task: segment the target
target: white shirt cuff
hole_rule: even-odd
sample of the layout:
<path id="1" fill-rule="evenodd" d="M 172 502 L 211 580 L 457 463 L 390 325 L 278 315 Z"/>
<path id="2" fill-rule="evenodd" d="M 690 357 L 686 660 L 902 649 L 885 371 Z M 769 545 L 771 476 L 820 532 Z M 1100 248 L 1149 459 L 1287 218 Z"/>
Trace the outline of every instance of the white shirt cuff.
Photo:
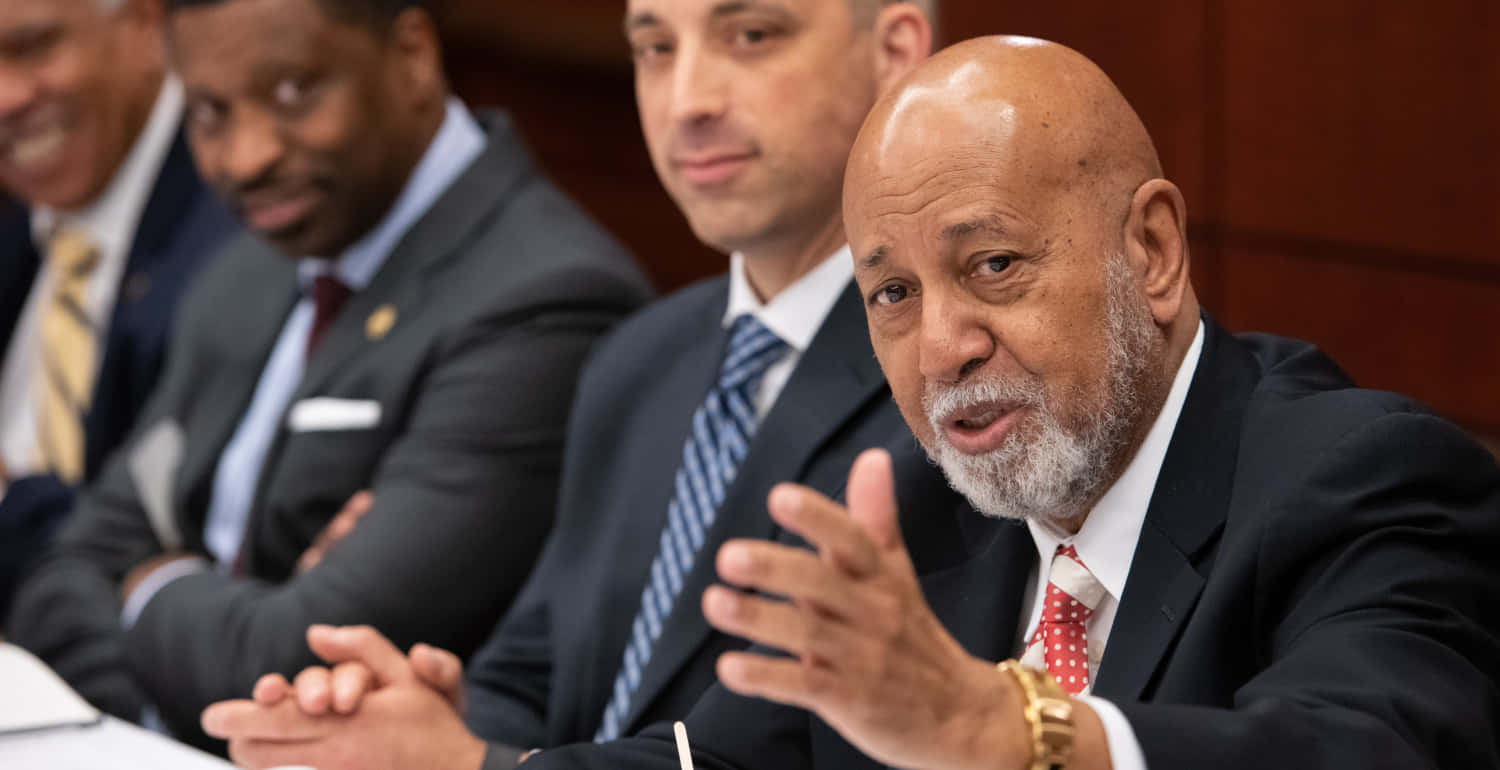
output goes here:
<path id="1" fill-rule="evenodd" d="M 1086 695 L 1079 698 L 1095 711 L 1103 724 L 1113 770 L 1147 770 L 1146 760 L 1130 723 L 1114 704 L 1101 698 Z"/>
<path id="2" fill-rule="evenodd" d="M 126 601 L 121 613 L 121 622 L 124 629 L 128 630 L 133 627 L 144 608 L 155 595 L 167 585 L 178 578 L 209 570 L 209 564 L 205 559 L 193 557 L 174 561 L 159 567 L 142 580 Z"/>

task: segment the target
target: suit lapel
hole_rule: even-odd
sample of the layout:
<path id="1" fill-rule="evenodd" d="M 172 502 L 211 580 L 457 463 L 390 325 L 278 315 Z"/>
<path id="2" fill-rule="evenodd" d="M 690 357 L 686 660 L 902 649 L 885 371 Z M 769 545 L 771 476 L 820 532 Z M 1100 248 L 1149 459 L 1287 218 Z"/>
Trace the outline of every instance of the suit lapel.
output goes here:
<path id="1" fill-rule="evenodd" d="M 300 294 L 297 288 L 295 265 L 268 247 L 247 237 L 241 242 L 255 245 L 223 253 L 222 260 L 259 261 L 263 265 L 252 274 L 264 282 L 243 287 L 247 295 L 266 298 L 264 302 L 225 303 L 220 312 L 234 315 L 219 319 L 218 328 L 233 329 L 237 346 L 255 353 L 242 359 L 246 365 L 243 370 L 212 373 L 212 381 L 222 386 L 204 397 L 211 400 L 211 406 L 198 410 L 192 423 L 194 430 L 188 437 L 188 449 L 185 453 L 178 499 L 190 502 L 181 510 L 197 512 L 200 517 L 206 514 L 212 477 L 223 451 L 241 422 L 257 387 L 265 365 Z M 198 521 L 184 531 L 197 531 L 202 521 Z"/>
<path id="2" fill-rule="evenodd" d="M 203 184 L 198 177 L 185 139 L 179 133 L 170 147 L 148 201 L 141 215 L 122 280 L 121 298 L 128 299 L 123 288 L 145 279 L 167 253 L 172 237 L 182 225 L 181 217 L 189 210 L 197 197 L 204 194 Z"/>
<path id="3" fill-rule="evenodd" d="M 0 257 L 0 364 L 4 361 L 4 356 L 39 269 L 41 259 L 33 244 L 28 211 L 21 207 L 0 201 L 0 247 L 7 251 Z"/>
<path id="4" fill-rule="evenodd" d="M 378 309 L 390 305 L 400 317 L 410 317 L 424 307 L 421 273 L 443 263 L 460 252 L 475 230 L 486 224 L 509 197 L 512 189 L 532 167 L 506 115 L 485 115 L 485 120 L 490 123 L 485 150 L 398 242 L 369 285 L 350 298 L 329 327 L 316 354 L 310 360 L 292 403 L 318 393 L 348 362 L 370 347 L 366 327 L 367 319 Z"/>
<path id="5" fill-rule="evenodd" d="M 971 654 L 984 659 L 998 661 L 1012 657 L 1022 633 L 1024 591 L 1036 561 L 1036 550 L 1028 530 L 1015 522 L 994 520 L 980 515 L 965 503 L 955 510 L 956 523 L 967 536 L 974 555 L 950 568 L 922 575 L 920 581 L 929 605 L 948 631 Z"/>
<path id="6" fill-rule="evenodd" d="M 770 538 L 776 527 L 764 510 L 764 495 L 778 482 L 799 479 L 814 455 L 866 402 L 887 392 L 884 379 L 870 345 L 859 293 L 852 284 L 842 293 L 760 427 L 720 510 L 740 512 L 718 518 L 685 582 L 680 598 L 667 620 L 632 702 L 625 724 L 629 730 L 644 709 L 711 633 L 696 598 L 717 579 L 713 558 L 720 544 L 734 538 Z"/>
<path id="7" fill-rule="evenodd" d="M 1251 355 L 1229 334 L 1205 315 L 1205 341 L 1198 367 L 1165 457 L 1134 554 L 1132 565 L 1093 692 L 1099 696 L 1131 701 L 1146 698 L 1151 683 L 1195 605 L 1204 584 L 1207 558 L 1224 524 L 1231 495 L 1244 409 L 1259 372 Z"/>

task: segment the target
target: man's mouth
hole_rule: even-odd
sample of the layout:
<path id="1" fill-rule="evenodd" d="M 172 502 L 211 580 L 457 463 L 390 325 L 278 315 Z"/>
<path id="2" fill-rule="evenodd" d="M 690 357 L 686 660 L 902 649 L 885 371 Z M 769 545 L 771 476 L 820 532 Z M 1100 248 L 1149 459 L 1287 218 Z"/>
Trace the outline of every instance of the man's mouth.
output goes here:
<path id="1" fill-rule="evenodd" d="M 716 151 L 682 155 L 674 158 L 673 162 L 687 181 L 696 186 L 711 186 L 729 181 L 754 159 L 755 153 L 748 151 Z"/>
<path id="2" fill-rule="evenodd" d="M 241 209 L 247 223 L 252 229 L 265 233 L 273 234 L 286 231 L 299 225 L 309 218 L 322 201 L 322 195 L 316 189 L 308 188 L 300 191 L 247 197 L 241 200 Z"/>
<path id="3" fill-rule="evenodd" d="M 10 165 L 26 173 L 49 167 L 60 159 L 65 148 L 68 136 L 67 130 L 60 125 L 54 125 L 38 131 L 32 131 L 25 135 L 12 139 L 4 145 L 4 158 Z"/>
<path id="4" fill-rule="evenodd" d="M 961 453 L 973 455 L 985 453 L 999 448 L 1020 417 L 1023 408 L 1018 404 L 988 402 L 965 407 L 955 410 L 940 421 L 944 435 L 950 445 Z"/>

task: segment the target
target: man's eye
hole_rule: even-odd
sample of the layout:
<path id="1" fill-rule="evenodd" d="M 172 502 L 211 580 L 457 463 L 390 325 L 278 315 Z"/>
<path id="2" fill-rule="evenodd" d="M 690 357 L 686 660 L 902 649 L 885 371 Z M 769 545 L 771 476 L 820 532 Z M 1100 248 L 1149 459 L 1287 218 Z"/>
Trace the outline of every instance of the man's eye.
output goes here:
<path id="1" fill-rule="evenodd" d="M 734 43 L 737 48 L 748 49 L 760 48 L 771 42 L 778 34 L 776 29 L 769 27 L 744 27 L 737 30 L 734 34 Z"/>
<path id="2" fill-rule="evenodd" d="M 188 109 L 188 120 L 201 130 L 211 130 L 217 127 L 223 118 L 223 110 L 216 105 L 205 103 L 192 103 Z"/>
<path id="3" fill-rule="evenodd" d="M 1002 273 L 1010 267 L 1012 261 L 1010 257 L 1000 255 L 989 257 L 984 263 L 981 268 L 981 273 L 992 275 Z"/>
<path id="4" fill-rule="evenodd" d="M 638 45 L 633 47 L 633 54 L 635 59 L 642 63 L 650 63 L 655 61 L 670 54 L 672 50 L 670 45 L 665 43 L 650 43 L 652 44 Z"/>
<path id="5" fill-rule="evenodd" d="M 874 298 L 875 304 L 888 305 L 894 305 L 904 300 L 907 296 L 907 288 L 896 284 L 892 284 L 879 288 L 875 294 Z"/>
<path id="6" fill-rule="evenodd" d="M 285 78 L 276 83 L 272 95 L 274 100 L 278 106 L 292 108 L 302 106 L 306 99 L 308 90 L 306 84 L 300 80 L 291 78 Z"/>

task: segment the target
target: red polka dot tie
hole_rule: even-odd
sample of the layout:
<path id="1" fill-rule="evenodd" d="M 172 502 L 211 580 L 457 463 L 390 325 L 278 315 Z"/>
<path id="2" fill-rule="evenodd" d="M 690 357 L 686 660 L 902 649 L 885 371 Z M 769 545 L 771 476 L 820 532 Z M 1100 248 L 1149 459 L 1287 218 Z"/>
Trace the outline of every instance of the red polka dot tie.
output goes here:
<path id="1" fill-rule="evenodd" d="M 1085 624 L 1107 592 L 1079 559 L 1074 546 L 1059 546 L 1052 563 L 1049 581 L 1044 596 L 1045 602 L 1036 631 L 1031 639 L 1023 662 L 1044 663 L 1046 669 L 1066 692 L 1076 695 L 1087 691 L 1090 680 L 1089 670 L 1088 639 Z"/>

